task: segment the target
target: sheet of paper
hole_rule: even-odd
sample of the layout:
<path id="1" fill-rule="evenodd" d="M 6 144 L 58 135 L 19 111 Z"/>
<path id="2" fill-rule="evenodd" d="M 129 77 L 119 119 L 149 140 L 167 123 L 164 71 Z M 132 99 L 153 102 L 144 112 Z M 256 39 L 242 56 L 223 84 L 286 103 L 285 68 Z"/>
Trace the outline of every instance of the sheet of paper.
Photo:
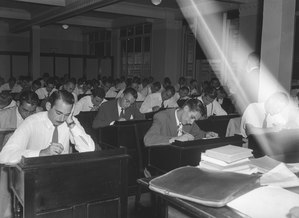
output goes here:
<path id="1" fill-rule="evenodd" d="M 261 187 L 251 191 L 235 199 L 227 204 L 228 206 L 237 210 L 251 217 L 256 218 L 276 218 L 291 217 L 289 213 L 298 207 L 299 207 L 299 195 L 279 187 L 264 186 L 266 187 Z"/>
<path id="2" fill-rule="evenodd" d="M 288 168 L 284 163 L 282 163 L 280 164 L 268 172 L 263 175 L 260 179 L 261 186 L 262 185 L 269 185 L 283 187 L 292 187 L 299 186 L 299 178 L 290 170 Z"/>

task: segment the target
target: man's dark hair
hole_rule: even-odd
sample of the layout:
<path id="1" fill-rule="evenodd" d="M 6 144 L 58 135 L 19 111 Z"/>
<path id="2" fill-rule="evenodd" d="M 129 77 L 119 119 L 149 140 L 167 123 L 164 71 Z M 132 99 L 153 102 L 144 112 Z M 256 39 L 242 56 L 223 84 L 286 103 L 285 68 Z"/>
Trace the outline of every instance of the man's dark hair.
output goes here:
<path id="1" fill-rule="evenodd" d="M 102 99 L 105 97 L 105 93 L 104 89 L 100 88 L 96 88 L 92 90 L 92 94 L 94 97 L 98 97 Z"/>
<path id="2" fill-rule="evenodd" d="M 4 106 L 5 107 L 9 105 L 12 101 L 13 99 L 12 95 L 8 92 L 2 91 L 4 92 L 0 92 L 0 106 Z"/>
<path id="3" fill-rule="evenodd" d="M 39 100 L 38 96 L 35 92 L 31 91 L 24 91 L 22 92 L 21 92 L 19 97 L 19 101 L 21 105 L 25 102 L 32 105 L 37 105 L 39 104 Z"/>
<path id="4" fill-rule="evenodd" d="M 49 78 L 46 82 L 47 86 L 49 84 L 53 84 L 55 87 L 55 79 L 51 77 L 52 78 Z"/>
<path id="5" fill-rule="evenodd" d="M 204 117 L 206 116 L 206 108 L 203 103 L 199 100 L 195 98 L 191 99 L 190 99 L 186 101 L 182 107 L 183 109 L 186 106 L 188 106 L 191 112 L 192 111 L 196 111 L 200 112 L 201 116 Z"/>
<path id="6" fill-rule="evenodd" d="M 128 88 L 126 88 L 123 92 L 124 95 L 129 94 L 131 94 L 136 100 L 138 96 L 137 94 L 137 91 L 134 89 L 130 87 Z"/>
<path id="7" fill-rule="evenodd" d="M 48 100 L 48 101 L 51 105 L 52 108 L 54 106 L 56 101 L 60 99 L 64 102 L 68 104 L 69 104 L 73 105 L 74 103 L 74 96 L 70 93 L 65 90 L 58 90 L 60 91 L 56 91 L 51 94 Z"/>
<path id="8" fill-rule="evenodd" d="M 186 86 L 182 86 L 180 89 L 180 90 L 185 91 L 187 91 L 189 94 L 189 88 Z"/>
<path id="9" fill-rule="evenodd" d="M 204 91 L 204 95 L 210 97 L 211 99 L 215 99 L 217 97 L 217 93 L 215 88 L 211 86 L 207 86 L 209 87 L 206 87 Z"/>
<path id="10" fill-rule="evenodd" d="M 40 80 L 35 80 L 32 82 L 32 86 L 35 85 L 40 87 L 41 85 L 41 84 Z"/>
<path id="11" fill-rule="evenodd" d="M 154 90 L 155 91 L 159 91 L 161 88 L 161 83 L 157 81 L 153 83 L 152 86 Z"/>
<path id="12" fill-rule="evenodd" d="M 175 94 L 175 90 L 173 86 L 166 86 L 165 89 L 165 91 L 170 91 L 172 94 L 173 96 Z"/>

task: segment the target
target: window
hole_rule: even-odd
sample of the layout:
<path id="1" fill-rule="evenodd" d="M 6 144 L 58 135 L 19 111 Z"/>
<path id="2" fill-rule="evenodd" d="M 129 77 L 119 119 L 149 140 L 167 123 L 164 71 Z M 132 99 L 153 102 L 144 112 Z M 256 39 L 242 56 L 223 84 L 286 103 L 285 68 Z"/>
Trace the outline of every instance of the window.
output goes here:
<path id="1" fill-rule="evenodd" d="M 146 77 L 150 75 L 150 65 L 151 61 L 150 58 L 151 36 L 151 23 L 144 23 L 146 24 L 141 24 L 120 29 L 121 52 L 122 75 L 127 76 L 133 76 Z"/>
<path id="2" fill-rule="evenodd" d="M 89 39 L 90 55 L 94 55 L 98 57 L 102 57 L 111 56 L 111 31 L 106 30 L 103 30 L 95 32 L 90 32 L 89 35 Z"/>

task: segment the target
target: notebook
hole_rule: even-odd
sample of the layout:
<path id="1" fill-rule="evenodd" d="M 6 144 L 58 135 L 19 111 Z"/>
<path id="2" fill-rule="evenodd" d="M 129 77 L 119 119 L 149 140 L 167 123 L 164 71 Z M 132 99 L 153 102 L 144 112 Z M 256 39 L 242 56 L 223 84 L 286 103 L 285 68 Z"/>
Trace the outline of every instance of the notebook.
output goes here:
<path id="1" fill-rule="evenodd" d="M 227 146 L 217 147 L 219 148 L 210 149 L 206 150 L 205 154 L 210 157 L 230 163 L 236 161 L 240 160 L 244 158 L 247 158 L 252 156 L 252 150 L 247 148 L 240 147 L 232 145 L 225 145 Z"/>
<path id="2" fill-rule="evenodd" d="M 259 175 L 248 175 L 231 172 L 225 172 L 203 169 L 189 166 L 185 166 L 171 171 L 150 181 L 149 189 L 166 195 L 180 198 L 194 202 L 209 206 L 218 207 L 222 207 L 235 198 L 259 186 Z"/>

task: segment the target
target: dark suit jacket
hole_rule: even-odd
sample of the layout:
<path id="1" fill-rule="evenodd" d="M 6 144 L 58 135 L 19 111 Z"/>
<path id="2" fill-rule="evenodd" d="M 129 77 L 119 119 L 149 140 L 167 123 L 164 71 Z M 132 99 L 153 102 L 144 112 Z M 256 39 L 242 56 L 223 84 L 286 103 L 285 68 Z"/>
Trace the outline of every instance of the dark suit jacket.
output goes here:
<path id="1" fill-rule="evenodd" d="M 178 131 L 177 133 L 178 128 L 175 117 L 175 109 L 169 109 L 159 112 L 154 115 L 153 123 L 151 127 L 146 134 L 144 138 L 144 142 L 146 146 L 157 145 L 164 145 L 169 144 L 169 140 L 173 137 L 177 137 Z M 200 139 L 204 137 L 205 137 L 206 133 L 199 128 L 195 122 L 191 125 L 184 125 L 183 128 L 184 131 L 189 133 L 195 137 L 195 139 Z"/>
<path id="2" fill-rule="evenodd" d="M 92 125 L 93 128 L 97 128 L 107 126 L 109 126 L 111 122 L 119 120 L 119 117 L 117 103 L 117 99 L 116 99 L 105 102 L 101 105 L 95 118 Z M 135 105 L 136 104 L 132 104 L 129 108 L 125 109 L 125 119 L 129 121 L 132 116 L 133 118 L 134 119 L 144 119 L 144 117 L 139 111 Z"/>

